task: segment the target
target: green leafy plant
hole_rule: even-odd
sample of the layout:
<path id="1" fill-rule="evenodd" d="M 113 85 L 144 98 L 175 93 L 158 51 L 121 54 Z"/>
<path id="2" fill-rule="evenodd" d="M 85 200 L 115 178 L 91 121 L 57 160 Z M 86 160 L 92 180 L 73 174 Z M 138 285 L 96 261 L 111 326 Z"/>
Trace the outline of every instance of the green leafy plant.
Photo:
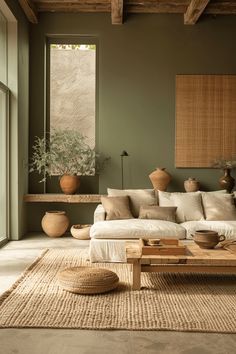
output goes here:
<path id="1" fill-rule="evenodd" d="M 71 130 L 52 130 L 51 134 L 46 134 L 46 137 L 41 138 L 36 136 L 32 150 L 33 148 L 32 160 L 30 166 L 30 172 L 36 171 L 43 176 L 41 182 L 45 181 L 47 175 L 49 176 L 66 174 L 73 175 L 85 175 L 90 176 L 100 172 L 104 167 L 109 158 L 96 153 L 95 149 L 90 147 L 86 142 L 86 137 L 77 131 Z"/>

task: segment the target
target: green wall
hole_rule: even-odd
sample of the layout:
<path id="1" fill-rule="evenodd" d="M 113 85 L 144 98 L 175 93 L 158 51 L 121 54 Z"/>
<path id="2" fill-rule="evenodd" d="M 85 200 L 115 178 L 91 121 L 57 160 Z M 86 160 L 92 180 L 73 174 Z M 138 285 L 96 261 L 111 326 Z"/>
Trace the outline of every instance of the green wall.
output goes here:
<path id="1" fill-rule="evenodd" d="M 10 238 L 14 240 L 20 239 L 27 231 L 27 223 L 26 206 L 22 199 L 28 188 L 28 171 L 27 164 L 28 160 L 29 110 L 29 25 L 25 16 L 18 3 L 14 0 L 6 0 L 6 2 L 17 21 L 17 43 L 15 43 L 16 48 L 12 48 L 11 53 L 16 53 L 16 58 L 9 58 L 10 66 L 9 84 L 11 88 L 14 87 L 11 91 L 10 124 L 10 199 Z"/>
<path id="2" fill-rule="evenodd" d="M 82 185 L 80 192 L 96 192 L 105 193 L 107 187 L 121 188 L 120 153 L 124 148 L 131 155 L 124 159 L 126 188 L 151 188 L 148 176 L 157 166 L 166 167 L 173 177 L 169 190 L 183 190 L 183 181 L 189 176 L 198 178 L 203 190 L 219 189 L 217 181 L 223 172 L 210 169 L 176 169 L 174 164 L 175 142 L 175 74 L 236 74 L 236 16 L 203 17 L 196 26 L 184 26 L 182 15 L 129 15 L 123 26 L 111 26 L 110 14 L 41 14 L 39 25 L 31 25 L 30 34 L 30 147 L 35 135 L 42 135 L 44 128 L 45 106 L 44 84 L 45 66 L 45 44 L 46 36 L 60 35 L 93 36 L 98 39 L 97 146 L 100 151 L 111 156 L 111 162 L 99 179 L 99 189 L 97 180 L 87 179 Z M 91 222 L 94 206 L 75 206 L 58 205 L 58 207 L 69 211 L 72 222 Z M 45 210 L 54 207 L 48 204 L 42 205 L 30 204 L 29 209 L 29 230 L 40 229 L 40 220 Z M 43 190 L 36 175 L 30 175 L 29 192 L 39 192 Z M 55 190 L 57 183 L 52 182 L 47 191 Z"/>

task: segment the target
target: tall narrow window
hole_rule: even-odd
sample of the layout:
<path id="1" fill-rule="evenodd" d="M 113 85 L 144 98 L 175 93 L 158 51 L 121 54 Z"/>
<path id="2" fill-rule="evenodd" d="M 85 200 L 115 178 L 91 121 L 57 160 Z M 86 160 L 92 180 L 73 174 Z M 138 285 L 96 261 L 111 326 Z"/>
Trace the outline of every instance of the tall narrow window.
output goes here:
<path id="1" fill-rule="evenodd" d="M 50 130 L 55 129 L 66 130 L 66 129 L 79 131 L 82 135 L 86 136 L 87 142 L 92 148 L 95 146 L 95 107 L 96 67 L 96 44 L 68 44 L 64 43 L 57 44 L 51 42 L 50 47 L 50 107 L 49 111 L 50 115 Z"/>
<path id="2" fill-rule="evenodd" d="M 3 14 L 2 14 L 0 10 L 0 211 L 0 243 L 8 237 L 8 171 L 8 105 L 9 91 L 6 85 L 7 85 L 7 21 Z"/>
<path id="3" fill-rule="evenodd" d="M 2 14 L 0 10 L 0 82 L 4 83 L 6 86 L 7 82 L 7 21 L 3 14 Z"/>
<path id="4" fill-rule="evenodd" d="M 8 172 L 7 174 L 8 168 L 8 89 L 4 85 L 0 83 L 0 211 L 1 209 L 0 218 L 0 242 L 6 239 L 8 235 L 8 192 L 7 194 L 8 188 Z"/>

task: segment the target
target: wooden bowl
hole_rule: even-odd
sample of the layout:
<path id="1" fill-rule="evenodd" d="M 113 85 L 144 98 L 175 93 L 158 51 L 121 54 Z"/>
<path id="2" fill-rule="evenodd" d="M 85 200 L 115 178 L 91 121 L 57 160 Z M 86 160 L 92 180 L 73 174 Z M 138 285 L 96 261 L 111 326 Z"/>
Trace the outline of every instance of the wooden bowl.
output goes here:
<path id="1" fill-rule="evenodd" d="M 75 224 L 77 225 L 72 225 L 71 230 L 70 228 L 71 233 L 74 238 L 83 240 L 90 239 L 90 231 L 91 225 L 89 224 Z"/>

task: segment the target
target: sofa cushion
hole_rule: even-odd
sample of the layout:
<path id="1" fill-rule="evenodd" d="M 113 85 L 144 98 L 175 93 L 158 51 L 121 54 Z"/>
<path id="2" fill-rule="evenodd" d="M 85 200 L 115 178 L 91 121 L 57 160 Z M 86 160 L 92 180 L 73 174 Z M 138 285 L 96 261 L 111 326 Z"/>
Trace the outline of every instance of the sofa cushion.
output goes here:
<path id="1" fill-rule="evenodd" d="M 173 193 L 158 191 L 159 197 L 159 206 L 176 206 L 177 208 L 176 214 L 177 222 L 181 223 L 182 222 L 196 220 L 194 221 L 200 220 L 204 220 L 204 215 L 201 200 L 201 192 L 180 193 L 178 192 Z"/>
<path id="2" fill-rule="evenodd" d="M 128 239 L 151 238 L 166 238 L 185 239 L 185 229 L 180 225 L 172 222 L 160 220 L 136 219 L 129 219 L 127 220 L 115 220 L 101 221 L 97 222 L 91 227 L 90 232 L 90 238 L 123 239 Z"/>
<path id="3" fill-rule="evenodd" d="M 207 193 L 202 193 L 202 201 L 206 220 L 218 221 L 223 220 L 225 221 L 236 220 L 236 210 L 233 199 L 232 195 L 228 194 L 217 193 L 213 194 Z"/>
<path id="4" fill-rule="evenodd" d="M 219 235 L 223 235 L 228 239 L 234 237 L 236 237 L 236 221 L 211 221 L 204 220 L 200 221 L 190 221 L 179 224 L 186 230 L 186 238 L 188 239 L 192 239 L 191 233 L 192 234 L 193 234 L 198 230 L 210 230 L 215 231 L 219 233 Z"/>
<path id="5" fill-rule="evenodd" d="M 102 204 L 106 212 L 106 220 L 128 219 L 129 219 L 133 217 L 130 210 L 129 201 L 129 197 L 127 196 L 112 197 L 106 196 L 102 196 L 101 199 Z"/>
<path id="6" fill-rule="evenodd" d="M 174 222 L 176 222 L 176 211 L 177 207 L 161 207 L 156 205 L 152 205 L 150 206 L 142 206 L 140 207 L 139 218 L 142 219 L 149 219 L 164 220 Z"/>
<path id="7" fill-rule="evenodd" d="M 108 196 L 129 196 L 130 198 L 130 203 L 131 211 L 134 217 L 138 217 L 139 215 L 140 206 L 143 205 L 150 205 L 157 204 L 157 197 L 155 193 L 154 189 L 130 189 L 124 190 L 114 189 L 108 188 L 107 190 Z"/>

